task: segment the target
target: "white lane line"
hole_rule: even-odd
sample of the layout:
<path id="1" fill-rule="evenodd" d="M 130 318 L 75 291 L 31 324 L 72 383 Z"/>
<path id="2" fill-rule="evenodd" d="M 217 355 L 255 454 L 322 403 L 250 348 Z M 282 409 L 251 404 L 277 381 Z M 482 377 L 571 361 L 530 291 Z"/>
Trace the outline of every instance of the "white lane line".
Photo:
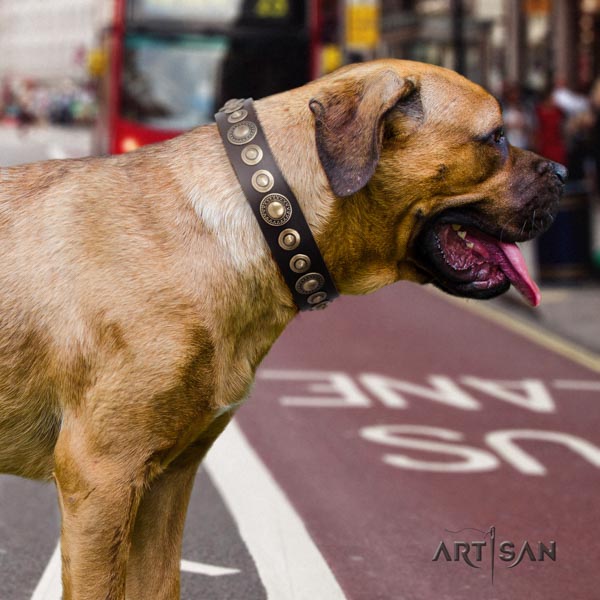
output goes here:
<path id="1" fill-rule="evenodd" d="M 600 381 L 593 381 L 571 380 L 554 380 L 553 384 L 556 388 L 561 389 L 575 390 L 584 391 L 600 391 Z"/>
<path id="2" fill-rule="evenodd" d="M 32 595 L 31 600 L 61 600 L 62 595 L 61 574 L 60 542 L 56 547 L 46 568 Z"/>
<path id="3" fill-rule="evenodd" d="M 182 571 L 215 577 L 240 573 L 240 569 L 221 567 L 204 563 L 196 562 L 195 561 L 181 560 L 180 567 Z"/>
<path id="4" fill-rule="evenodd" d="M 60 544 L 58 544 L 39 582 L 32 595 L 31 600 L 61 600 L 62 595 L 61 570 Z M 214 577 L 240 573 L 238 569 L 227 568 L 186 560 L 181 560 L 181 569 L 182 571 Z"/>
<path id="5" fill-rule="evenodd" d="M 320 597 L 329 600 L 347 600 L 330 569 L 308 533 L 302 521 L 283 492 L 248 442 L 236 423 L 232 421 L 217 441 L 205 460 L 204 465 L 230 511 L 239 529 L 240 534 L 254 560 L 269 600 L 313 600 Z M 30 600 L 62 600 L 60 549 L 58 544 Z M 182 560 L 181 565 L 182 570 L 214 576 L 231 574 L 234 570 Z"/>
<path id="6" fill-rule="evenodd" d="M 234 421 L 230 423 L 209 453 L 204 463 L 212 480 L 230 511 L 239 529 L 240 534 L 254 560 L 269 600 L 314 600 L 321 597 L 330 600 L 346 600 L 346 597 L 326 562 L 307 531 L 303 522 L 285 495 Z"/>

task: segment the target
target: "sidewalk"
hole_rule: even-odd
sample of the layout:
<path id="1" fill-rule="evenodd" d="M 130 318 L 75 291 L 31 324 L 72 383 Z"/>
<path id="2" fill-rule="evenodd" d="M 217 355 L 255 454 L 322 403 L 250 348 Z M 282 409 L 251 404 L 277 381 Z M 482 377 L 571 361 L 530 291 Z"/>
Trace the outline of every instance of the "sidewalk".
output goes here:
<path id="1" fill-rule="evenodd" d="M 523 321 L 553 333 L 573 343 L 597 354 L 600 361 L 600 281 L 587 281 L 574 286 L 541 285 L 542 301 L 540 306 L 534 309 L 526 305 L 517 294 L 512 291 L 488 303 L 495 309 L 509 315 L 519 321 Z"/>
<path id="2" fill-rule="evenodd" d="M 38 126 L 33 126 L 20 130 L 16 126 L 7 124 L 0 124 L 0 166 L 10 166 L 22 163 L 51 159 L 76 158 L 89 155 L 92 149 L 93 130 L 89 127 L 64 127 L 52 125 Z"/>

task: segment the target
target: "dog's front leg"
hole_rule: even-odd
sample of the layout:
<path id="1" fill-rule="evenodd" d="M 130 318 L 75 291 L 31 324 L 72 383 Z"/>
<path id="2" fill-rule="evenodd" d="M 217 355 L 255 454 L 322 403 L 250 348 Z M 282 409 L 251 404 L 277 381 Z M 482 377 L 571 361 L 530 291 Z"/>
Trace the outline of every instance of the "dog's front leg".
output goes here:
<path id="1" fill-rule="evenodd" d="M 153 481 L 143 495 L 136 518 L 127 568 L 126 600 L 180 600 L 180 565 L 182 541 L 187 508 L 195 477 L 199 464 L 216 438 L 220 434 L 231 418 L 231 413 L 226 413 L 217 418 L 199 438 L 170 463 L 166 470 Z"/>
<path id="2" fill-rule="evenodd" d="M 169 469 L 154 481 L 144 495 L 137 514 L 127 568 L 126 600 L 180 600 L 180 569 L 181 547 L 186 513 L 199 460 L 184 466 Z"/>
<path id="3" fill-rule="evenodd" d="M 126 565 L 130 544 L 131 532 L 144 486 L 150 477 L 148 458 L 114 444 L 110 452 L 95 446 L 86 424 L 76 419 L 66 419 L 55 449 L 55 478 L 57 485 L 62 516 L 62 566 L 63 600 L 123 600 L 125 596 Z"/>

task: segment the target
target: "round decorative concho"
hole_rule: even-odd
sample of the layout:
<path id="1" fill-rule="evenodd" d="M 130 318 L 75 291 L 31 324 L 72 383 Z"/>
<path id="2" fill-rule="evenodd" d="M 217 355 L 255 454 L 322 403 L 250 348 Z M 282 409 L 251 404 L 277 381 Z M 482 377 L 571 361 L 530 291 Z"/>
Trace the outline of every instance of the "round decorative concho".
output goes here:
<path id="1" fill-rule="evenodd" d="M 263 151 L 259 146 L 255 144 L 251 144 L 243 148 L 241 152 L 241 158 L 244 163 L 250 166 L 256 165 L 262 160 L 263 156 Z"/>
<path id="2" fill-rule="evenodd" d="M 257 171 L 252 175 L 251 182 L 252 187 L 257 191 L 263 193 L 267 193 L 273 188 L 274 184 L 274 177 L 270 171 L 262 169 Z"/>
<path id="3" fill-rule="evenodd" d="M 306 272 L 310 268 L 311 264 L 311 260 L 307 255 L 303 254 L 295 254 L 289 262 L 290 269 L 295 272 L 300 274 Z"/>
<path id="4" fill-rule="evenodd" d="M 231 126 L 227 133 L 227 138 L 229 142 L 235 145 L 243 145 L 253 140 L 257 133 L 257 125 L 251 121 L 242 121 Z"/>
<path id="5" fill-rule="evenodd" d="M 299 293 L 307 295 L 316 293 L 323 287 L 325 280 L 321 274 L 313 272 L 314 273 L 309 273 L 299 278 L 295 285 L 295 288 Z"/>
<path id="6" fill-rule="evenodd" d="M 324 301 L 320 303 L 314 305 L 309 309 L 312 311 L 322 310 L 326 309 L 329 305 L 331 301 Z"/>
<path id="7" fill-rule="evenodd" d="M 286 223 L 290 220 L 292 213 L 292 207 L 290 202 L 286 197 L 281 194 L 275 193 L 271 193 L 264 197 L 260 204 L 260 213 L 264 221 L 273 226 L 280 226 Z"/>
<path id="8" fill-rule="evenodd" d="M 312 305 L 316 305 L 321 303 L 325 301 L 327 298 L 327 294 L 323 291 L 322 291 L 314 293 L 307 298 L 307 302 Z"/>
<path id="9" fill-rule="evenodd" d="M 299 234 L 296 230 L 292 229 L 284 229 L 279 235 L 278 242 L 281 248 L 289 251 L 293 250 L 299 246 L 301 239 Z"/>
<path id="10" fill-rule="evenodd" d="M 219 112 L 225 112 L 227 115 L 243 108 L 244 103 L 244 99 L 229 99 L 221 108 Z"/>
<path id="11" fill-rule="evenodd" d="M 227 119 L 229 123 L 237 123 L 245 119 L 248 115 L 248 111 L 244 109 L 238 109 L 240 110 L 236 110 L 230 114 L 229 115 Z"/>

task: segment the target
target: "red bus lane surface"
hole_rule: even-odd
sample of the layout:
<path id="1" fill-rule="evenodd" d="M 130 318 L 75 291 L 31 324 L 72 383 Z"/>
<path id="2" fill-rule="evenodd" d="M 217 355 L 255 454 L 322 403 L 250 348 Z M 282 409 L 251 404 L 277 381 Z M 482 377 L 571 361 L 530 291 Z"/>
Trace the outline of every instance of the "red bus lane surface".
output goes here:
<path id="1" fill-rule="evenodd" d="M 590 600 L 600 598 L 600 426 L 600 379 L 598 373 L 415 285 L 400 284 L 364 298 L 343 298 L 326 311 L 300 315 L 282 336 L 260 368 L 253 392 L 236 418 L 242 430 L 290 500 L 349 600 L 524 598 Z"/>

